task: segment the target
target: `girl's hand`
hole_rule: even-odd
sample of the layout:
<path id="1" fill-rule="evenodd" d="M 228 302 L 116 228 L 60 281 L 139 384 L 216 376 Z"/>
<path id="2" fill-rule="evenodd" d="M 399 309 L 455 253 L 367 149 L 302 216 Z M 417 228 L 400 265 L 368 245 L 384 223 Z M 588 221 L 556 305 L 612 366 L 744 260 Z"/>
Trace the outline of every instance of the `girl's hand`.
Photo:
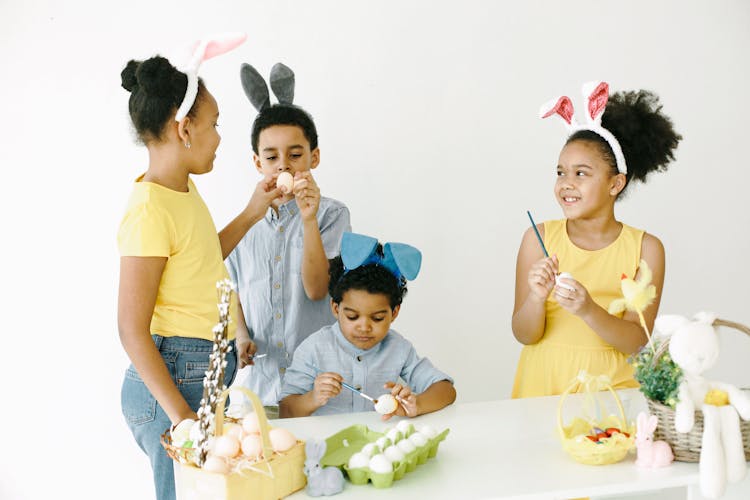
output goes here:
<path id="1" fill-rule="evenodd" d="M 296 198 L 301 217 L 303 221 L 310 220 L 315 218 L 319 207 L 320 199 L 320 191 L 310 171 L 295 173 L 293 192 Z"/>
<path id="2" fill-rule="evenodd" d="M 252 359 L 256 352 L 257 348 L 256 344 L 251 339 L 241 339 L 238 337 L 235 344 L 236 345 L 239 368 L 243 368 L 248 365 L 254 365 L 253 359 Z"/>
<path id="3" fill-rule="evenodd" d="M 267 176 L 257 183 L 254 191 L 251 196 L 246 209 L 254 220 L 259 220 L 263 218 L 274 200 L 283 196 L 282 190 L 276 187 L 276 176 Z"/>
<path id="4" fill-rule="evenodd" d="M 555 287 L 555 277 L 558 273 L 558 264 L 557 255 L 550 257 L 546 257 L 535 262 L 530 268 L 528 276 L 528 283 L 530 290 L 530 294 L 541 301 L 544 301 Z"/>
<path id="5" fill-rule="evenodd" d="M 317 408 L 325 405 L 328 401 L 330 399 L 338 395 L 341 390 L 341 382 L 344 380 L 340 374 L 333 372 L 325 372 L 317 375 L 315 379 L 312 394 L 313 400 Z"/>
<path id="6" fill-rule="evenodd" d="M 555 286 L 555 298 L 561 307 L 572 314 L 579 316 L 585 315 L 594 303 L 585 287 L 579 282 L 571 278 L 560 278 L 560 285 Z M 562 286 L 562 283 L 572 288 L 572 290 Z"/>
<path id="7" fill-rule="evenodd" d="M 391 394 L 396 398 L 399 403 L 394 413 L 383 415 L 382 420 L 388 420 L 394 415 L 410 417 L 415 417 L 419 414 L 417 406 L 417 395 L 413 393 L 409 387 L 405 385 L 397 384 L 388 381 L 384 386 L 386 389 L 390 389 Z"/>

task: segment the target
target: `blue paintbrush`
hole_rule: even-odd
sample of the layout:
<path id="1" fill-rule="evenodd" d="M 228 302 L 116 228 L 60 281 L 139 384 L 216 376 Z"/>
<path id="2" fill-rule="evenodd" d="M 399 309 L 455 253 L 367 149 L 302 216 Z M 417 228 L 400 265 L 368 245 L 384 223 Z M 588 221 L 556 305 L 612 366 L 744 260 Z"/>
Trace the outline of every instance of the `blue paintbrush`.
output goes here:
<path id="1" fill-rule="evenodd" d="M 545 256 L 546 257 L 550 257 L 549 256 L 548 252 L 543 242 L 542 238 L 532 217 L 531 213 L 527 209 L 527 214 L 531 223 L 531 225 L 535 233 L 541 247 Z"/>
<path id="2" fill-rule="evenodd" d="M 351 391 L 358 394 L 364 398 L 369 400 L 375 404 L 377 403 L 377 399 L 372 398 L 354 387 L 344 382 L 341 382 L 341 385 Z M 309 368 L 315 370 L 317 374 L 323 372 L 315 366 L 309 363 L 305 363 Z"/>

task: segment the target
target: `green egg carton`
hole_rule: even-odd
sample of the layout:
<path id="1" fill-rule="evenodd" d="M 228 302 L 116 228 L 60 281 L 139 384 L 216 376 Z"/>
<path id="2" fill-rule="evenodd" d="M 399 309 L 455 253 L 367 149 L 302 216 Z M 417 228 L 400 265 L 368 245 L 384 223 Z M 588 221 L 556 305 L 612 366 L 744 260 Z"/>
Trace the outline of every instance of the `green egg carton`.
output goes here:
<path id="1" fill-rule="evenodd" d="M 392 486 L 393 482 L 402 479 L 406 473 L 414 471 L 419 465 L 436 456 L 439 444 L 450 433 L 448 428 L 428 441 L 426 445 L 408 453 L 403 461 L 393 463 L 393 471 L 388 473 L 374 473 L 368 467 L 348 469 L 349 460 L 353 454 L 360 451 L 366 444 L 374 442 L 385 434 L 373 431 L 364 425 L 354 425 L 340 431 L 326 439 L 327 449 L 326 455 L 321 459 L 321 465 L 339 467 L 346 475 L 352 484 L 359 485 L 364 485 L 371 481 L 375 488 L 387 488 Z M 412 426 L 411 432 L 406 434 L 411 434 L 414 430 Z"/>

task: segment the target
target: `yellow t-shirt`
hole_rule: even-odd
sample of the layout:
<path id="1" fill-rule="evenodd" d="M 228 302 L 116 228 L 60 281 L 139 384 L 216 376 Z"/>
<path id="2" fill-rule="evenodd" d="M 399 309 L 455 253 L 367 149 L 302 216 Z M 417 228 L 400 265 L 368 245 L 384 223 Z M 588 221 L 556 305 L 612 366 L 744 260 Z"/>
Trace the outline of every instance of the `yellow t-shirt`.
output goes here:
<path id="1" fill-rule="evenodd" d="M 541 340 L 535 344 L 523 346 L 518 366 L 512 394 L 513 398 L 553 395 L 561 394 L 582 368 L 592 375 L 608 375 L 614 388 L 638 387 L 638 383 L 634 380 L 632 368 L 627 361 L 628 356 L 604 341 L 580 318 L 564 310 L 551 293 L 545 302 L 546 314 L 545 332 Z M 594 301 L 606 310 L 614 299 L 621 297 L 621 277 L 623 273 L 631 277 L 635 276 L 641 256 L 641 246 L 644 232 L 624 224 L 620 235 L 607 247 L 593 251 L 584 250 L 574 245 L 568 237 L 565 220 L 544 222 L 544 243 L 549 252 L 558 256 L 560 272 L 569 272 L 579 282 L 584 285 Z"/>
<path id="2" fill-rule="evenodd" d="M 167 337 L 176 336 L 213 340 L 213 327 L 219 322 L 217 281 L 229 277 L 222 258 L 220 243 L 215 226 L 208 210 L 192 181 L 188 180 L 188 192 L 178 192 L 157 184 L 142 181 L 142 175 L 136 181 L 118 232 L 118 245 L 121 256 L 168 257 L 161 280 L 151 322 L 151 333 Z M 233 293 L 230 309 L 229 339 L 233 339 L 236 326 L 232 320 L 236 306 L 236 299 Z"/>

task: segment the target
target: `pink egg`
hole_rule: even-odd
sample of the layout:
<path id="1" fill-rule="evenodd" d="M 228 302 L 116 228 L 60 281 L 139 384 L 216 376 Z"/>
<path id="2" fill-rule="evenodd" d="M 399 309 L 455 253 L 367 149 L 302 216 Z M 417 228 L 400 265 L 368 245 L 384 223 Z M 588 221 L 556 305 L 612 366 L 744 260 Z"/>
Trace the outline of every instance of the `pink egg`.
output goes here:
<path id="1" fill-rule="evenodd" d="M 294 180 L 292 175 L 288 172 L 282 172 L 277 178 L 276 185 L 279 189 L 283 187 L 286 188 L 286 193 L 291 193 L 293 188 Z"/>
<path id="2" fill-rule="evenodd" d="M 227 436 L 232 436 L 241 441 L 243 437 L 243 429 L 241 425 L 232 423 L 228 423 L 224 425 L 224 430 L 223 434 Z"/>
<path id="3" fill-rule="evenodd" d="M 294 435 L 286 429 L 280 428 L 274 428 L 269 432 L 269 436 L 273 450 L 279 452 L 283 452 L 292 448 L 296 443 L 296 439 Z"/>
<path id="4" fill-rule="evenodd" d="M 250 434 L 242 440 L 241 446 L 242 454 L 250 458 L 259 458 L 262 454 L 262 442 L 260 436 L 257 434 Z"/>
<path id="5" fill-rule="evenodd" d="M 235 436 L 225 435 L 216 438 L 213 448 L 213 454 L 219 457 L 231 458 L 237 455 L 240 449 L 240 442 Z"/>
<path id="6" fill-rule="evenodd" d="M 221 457 L 213 456 L 208 456 L 206 459 L 202 468 L 207 471 L 222 474 L 228 474 L 230 469 L 225 459 Z"/>
<path id="7" fill-rule="evenodd" d="M 260 434 L 260 428 L 257 413 L 251 413 L 244 417 L 242 421 L 242 427 L 245 432 L 249 434 Z"/>

